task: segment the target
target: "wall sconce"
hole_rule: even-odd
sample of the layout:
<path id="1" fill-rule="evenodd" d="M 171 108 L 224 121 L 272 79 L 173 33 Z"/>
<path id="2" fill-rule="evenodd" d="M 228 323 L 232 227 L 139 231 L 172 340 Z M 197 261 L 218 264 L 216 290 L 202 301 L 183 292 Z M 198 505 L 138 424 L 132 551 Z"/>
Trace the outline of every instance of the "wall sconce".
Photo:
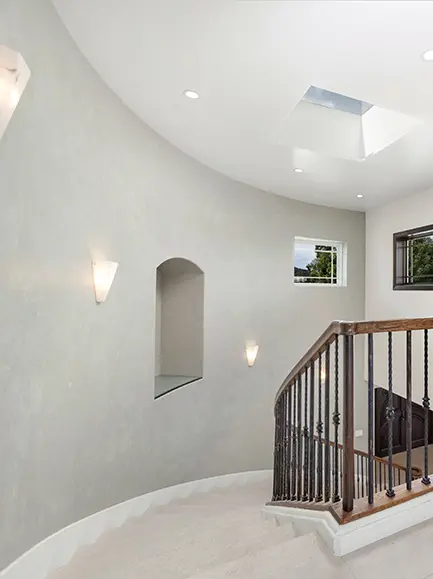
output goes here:
<path id="1" fill-rule="evenodd" d="M 119 264 L 117 262 L 105 261 L 92 261 L 95 298 L 97 304 L 103 303 L 107 297 L 113 282 Z"/>
<path id="2" fill-rule="evenodd" d="M 250 341 L 246 343 L 245 349 L 247 360 L 248 366 L 250 367 L 254 366 L 256 358 L 258 353 L 259 347 L 256 343 L 255 341 Z"/>
<path id="3" fill-rule="evenodd" d="M 22 56 L 13 50 L 5 46 L 0 46 L 0 139 L 6 129 L 30 77 L 30 71 Z"/>

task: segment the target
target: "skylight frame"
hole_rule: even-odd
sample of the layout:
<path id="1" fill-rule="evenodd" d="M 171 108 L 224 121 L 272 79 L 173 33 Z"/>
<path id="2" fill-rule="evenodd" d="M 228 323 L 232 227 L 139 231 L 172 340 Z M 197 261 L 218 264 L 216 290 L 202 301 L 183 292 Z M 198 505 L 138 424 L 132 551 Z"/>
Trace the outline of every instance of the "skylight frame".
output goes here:
<path id="1" fill-rule="evenodd" d="M 374 105 L 348 96 L 311 85 L 303 97 L 302 100 L 314 105 L 355 115 L 361 117 L 373 107 Z"/>

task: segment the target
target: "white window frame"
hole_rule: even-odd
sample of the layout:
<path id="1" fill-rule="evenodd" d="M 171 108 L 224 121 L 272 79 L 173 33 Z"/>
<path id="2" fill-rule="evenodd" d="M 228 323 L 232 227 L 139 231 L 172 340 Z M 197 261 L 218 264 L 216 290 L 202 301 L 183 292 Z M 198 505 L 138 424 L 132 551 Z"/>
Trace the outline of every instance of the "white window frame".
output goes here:
<path id="1" fill-rule="evenodd" d="M 346 242 L 322 239 L 295 236 L 293 247 L 293 266 L 292 270 L 293 274 L 293 283 L 300 287 L 347 287 L 347 246 Z M 337 268 L 336 283 L 311 283 L 298 281 L 299 276 L 294 275 L 296 247 L 297 243 L 304 244 L 308 244 L 312 246 L 320 245 L 331 246 L 333 252 L 334 248 L 337 259 Z"/>

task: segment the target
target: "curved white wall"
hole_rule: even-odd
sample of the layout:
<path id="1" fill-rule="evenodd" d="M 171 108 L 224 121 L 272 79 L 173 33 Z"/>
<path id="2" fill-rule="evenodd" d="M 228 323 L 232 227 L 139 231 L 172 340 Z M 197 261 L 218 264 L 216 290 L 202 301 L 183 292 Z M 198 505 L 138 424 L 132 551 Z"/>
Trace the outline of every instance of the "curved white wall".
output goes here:
<path id="1" fill-rule="evenodd" d="M 273 397 L 286 372 L 332 318 L 362 318 L 364 293 L 364 215 L 307 205 L 269 195 L 228 180 L 181 154 L 138 121 L 103 84 L 78 51 L 48 0 L 2 0 L 0 7 L 0 40 L 23 53 L 33 75 L 0 146 L 0 386 L 0 568 L 50 533 L 95 511 L 154 489 L 212 475 L 270 467 L 272 459 Z M 204 339 L 204 379 L 154 402 L 155 269 L 163 260 L 178 254 L 199 264 L 206 273 Z M 294 235 L 346 240 L 349 253 L 347 289 L 296 287 L 292 284 L 292 247 Z M 107 302 L 96 308 L 91 283 L 91 258 L 101 256 L 121 263 Z M 255 368 L 249 370 L 242 354 L 246 339 L 256 339 L 261 348 Z"/>

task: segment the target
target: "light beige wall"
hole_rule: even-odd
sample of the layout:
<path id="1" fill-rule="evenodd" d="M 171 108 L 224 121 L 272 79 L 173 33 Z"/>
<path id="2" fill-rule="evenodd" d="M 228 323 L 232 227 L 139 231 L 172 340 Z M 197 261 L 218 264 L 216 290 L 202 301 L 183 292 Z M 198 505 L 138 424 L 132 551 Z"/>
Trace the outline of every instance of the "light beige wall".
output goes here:
<path id="1" fill-rule="evenodd" d="M 28 88 L 0 145 L 0 385 L 0 568 L 50 533 L 97 510 L 157 488 L 223 473 L 272 467 L 274 394 L 289 370 L 332 319 L 364 317 L 364 214 L 303 204 L 267 194 L 232 181 L 200 165 L 169 145 L 133 116 L 106 87 L 78 51 L 47 0 L 2 0 L 0 7 L 0 41 L 22 51 L 33 73 Z M 200 265 L 206 274 L 204 329 L 204 379 L 154 401 L 155 345 L 155 270 L 165 259 L 178 254 Z M 293 239 L 295 235 L 348 241 L 348 288 L 295 287 L 292 282 Z M 99 307 L 94 304 L 90 260 L 99 256 L 121 263 L 107 302 Z M 256 339 L 261 348 L 254 368 L 247 368 L 243 347 L 247 339 Z"/>
<path id="2" fill-rule="evenodd" d="M 367 213 L 366 234 L 366 315 L 368 319 L 392 319 L 418 317 L 433 317 L 433 293 L 429 291 L 393 291 L 393 233 L 433 223 L 433 190 L 428 190 L 396 201 Z M 399 395 L 406 396 L 406 336 L 404 332 L 394 336 L 393 373 L 394 389 Z M 413 355 L 413 385 L 414 399 L 420 404 L 423 393 L 423 339 L 422 332 L 413 333 L 412 347 Z M 387 362 L 387 335 L 375 336 L 375 383 L 386 388 L 388 383 Z M 430 376 L 433 369 L 433 351 L 430 347 Z M 433 346 L 433 336 L 430 336 L 430 345 Z"/>

